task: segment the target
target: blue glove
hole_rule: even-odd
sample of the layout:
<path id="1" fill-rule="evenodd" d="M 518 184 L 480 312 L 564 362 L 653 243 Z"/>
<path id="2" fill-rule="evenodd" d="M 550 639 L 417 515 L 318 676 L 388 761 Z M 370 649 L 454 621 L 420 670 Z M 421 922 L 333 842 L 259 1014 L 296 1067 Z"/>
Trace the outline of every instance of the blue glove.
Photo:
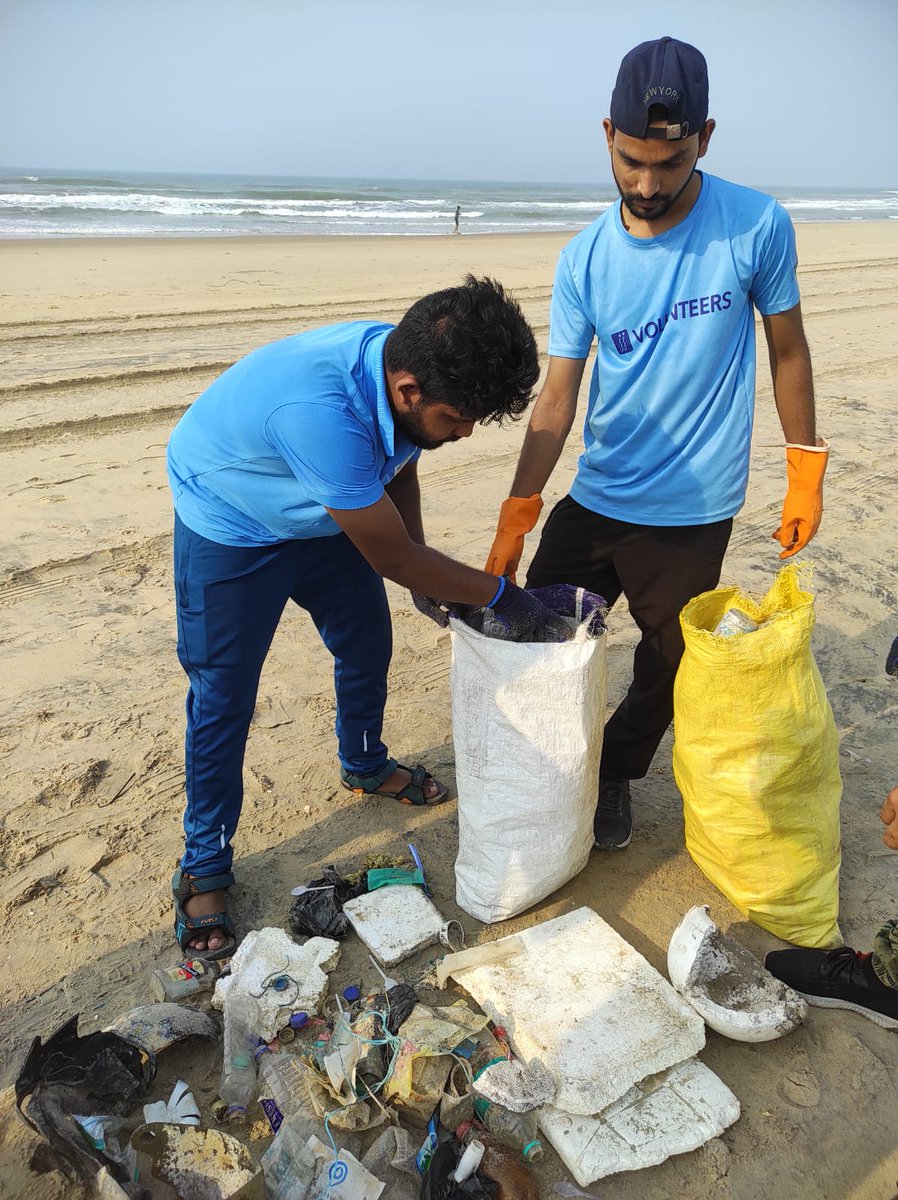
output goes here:
<path id="1" fill-rule="evenodd" d="M 504 640 L 519 642 L 540 642 L 556 639 L 546 637 L 546 623 L 552 621 L 553 615 L 533 594 L 512 584 L 507 577 L 496 595 L 487 607 L 498 624 L 502 626 L 505 636 Z"/>
<path id="2" fill-rule="evenodd" d="M 420 612 L 434 621 L 442 628 L 447 628 L 449 620 L 449 608 L 441 602 L 419 593 L 411 592 L 412 598 L 415 606 Z"/>

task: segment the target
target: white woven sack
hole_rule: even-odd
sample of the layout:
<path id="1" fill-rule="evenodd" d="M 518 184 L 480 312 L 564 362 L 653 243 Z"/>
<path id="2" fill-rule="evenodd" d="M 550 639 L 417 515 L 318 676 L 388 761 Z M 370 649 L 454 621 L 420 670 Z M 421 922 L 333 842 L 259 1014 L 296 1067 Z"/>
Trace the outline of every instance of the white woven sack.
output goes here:
<path id="1" fill-rule="evenodd" d="M 592 845 L 606 696 L 606 635 L 588 638 L 585 623 L 568 643 L 512 643 L 486 637 L 452 618 L 451 698 L 459 816 L 459 851 L 455 866 L 457 904 L 473 917 L 488 923 L 508 919 L 540 901 L 579 873 L 586 864 Z"/>

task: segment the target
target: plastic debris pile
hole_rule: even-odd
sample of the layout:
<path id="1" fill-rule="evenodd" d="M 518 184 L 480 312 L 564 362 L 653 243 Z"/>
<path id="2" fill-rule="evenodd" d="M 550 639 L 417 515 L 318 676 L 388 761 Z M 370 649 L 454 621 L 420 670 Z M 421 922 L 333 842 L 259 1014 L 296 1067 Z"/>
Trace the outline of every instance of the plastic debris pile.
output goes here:
<path id="1" fill-rule="evenodd" d="M 724 1083 L 697 1059 L 706 1025 L 748 1041 L 780 1036 L 800 1022 L 804 1009 L 746 951 L 717 932 L 705 909 L 692 909 L 670 943 L 671 984 L 591 910 L 582 909 L 496 941 L 465 949 L 459 923 L 446 921 L 429 896 L 421 860 L 414 851 L 414 866 L 383 860 L 346 879 L 330 867 L 322 878 L 294 890 L 289 928 L 263 928 L 247 935 L 227 966 L 191 962 L 155 972 L 159 995 L 183 995 L 183 1003 L 163 1002 L 135 1009 L 109 1030 L 80 1037 L 75 1016 L 45 1043 L 36 1038 L 15 1085 L 21 1114 L 49 1143 L 55 1166 L 105 1200 L 199 1200 L 266 1196 L 275 1200 L 401 1200 L 540 1196 L 539 1166 L 551 1145 L 581 1188 L 612 1172 L 647 1166 L 701 1145 L 739 1118 L 739 1103 Z M 221 1040 L 220 1094 L 211 1105 L 198 1104 L 190 1084 L 180 1078 L 170 1095 L 149 1096 L 159 1053 L 193 1035 Z M 370 951 L 364 979 L 340 979 L 341 940 L 356 935 Z M 221 1011 L 222 1023 L 187 1001 Z"/>

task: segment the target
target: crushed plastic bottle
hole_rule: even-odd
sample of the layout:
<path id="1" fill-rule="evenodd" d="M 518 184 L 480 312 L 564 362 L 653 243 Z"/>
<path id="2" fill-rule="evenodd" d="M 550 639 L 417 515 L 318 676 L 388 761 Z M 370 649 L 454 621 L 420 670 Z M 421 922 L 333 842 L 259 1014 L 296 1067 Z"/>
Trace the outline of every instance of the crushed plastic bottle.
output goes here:
<path id="1" fill-rule="evenodd" d="M 289 1052 L 272 1052 L 267 1045 L 259 1048 L 257 1056 L 258 1072 L 258 1097 L 273 1132 L 277 1132 L 284 1118 L 291 1116 L 302 1109 L 306 1093 L 305 1081 L 307 1076 L 303 1063 Z"/>
<path id="2" fill-rule="evenodd" d="M 519 1150 L 527 1162 L 540 1162 L 545 1154 L 538 1132 L 536 1112 L 516 1113 L 480 1098 L 475 1098 L 474 1108 L 477 1118 L 496 1139 L 505 1145 Z"/>
<path id="3" fill-rule="evenodd" d="M 257 1073 L 255 1053 L 259 1043 L 258 1031 L 262 1023 L 262 1015 L 257 1001 L 246 993 L 230 990 L 226 998 L 224 1008 L 223 1060 L 219 1096 L 229 1105 L 229 1109 L 245 1109 L 255 1094 Z"/>

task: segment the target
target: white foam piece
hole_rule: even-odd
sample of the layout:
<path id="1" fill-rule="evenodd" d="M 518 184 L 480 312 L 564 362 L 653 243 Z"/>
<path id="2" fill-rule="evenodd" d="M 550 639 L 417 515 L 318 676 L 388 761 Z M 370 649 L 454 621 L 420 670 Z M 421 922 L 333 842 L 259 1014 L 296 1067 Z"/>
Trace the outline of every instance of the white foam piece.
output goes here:
<path id="1" fill-rule="evenodd" d="M 296 944 L 284 929 L 275 926 L 249 932 L 244 938 L 231 960 L 231 973 L 217 980 L 212 1001 L 213 1008 L 223 1010 L 225 998 L 232 989 L 256 997 L 263 1022 L 258 1034 L 269 1042 L 296 1011 L 317 1012 L 328 988 L 327 973 L 337 965 L 341 947 L 336 940 L 320 937 L 311 938 L 302 945 Z M 275 979 L 287 977 L 288 984 L 282 991 L 271 985 Z"/>
<path id="2" fill-rule="evenodd" d="M 394 885 L 380 888 L 344 902 L 343 910 L 357 934 L 384 966 L 392 967 L 422 949 L 438 942 L 445 920 L 427 896 L 416 886 Z"/>
<path id="3" fill-rule="evenodd" d="M 542 1109 L 538 1117 L 539 1127 L 582 1188 L 610 1174 L 657 1165 L 673 1155 L 692 1151 L 720 1134 L 740 1116 L 740 1105 L 733 1092 L 708 1068 L 694 1057 L 636 1086 L 599 1115 L 591 1117 L 575 1116 L 550 1107 Z"/>
<path id="4" fill-rule="evenodd" d="M 570 1114 L 592 1115 L 606 1108 L 642 1079 L 694 1056 L 705 1045 L 705 1022 L 658 971 L 591 909 L 582 908 L 517 934 L 524 951 L 504 961 L 456 973 L 458 981 L 496 1023 L 505 1027 L 516 1055 L 525 1062 L 540 1061 L 556 1084 L 555 1106 Z"/>

